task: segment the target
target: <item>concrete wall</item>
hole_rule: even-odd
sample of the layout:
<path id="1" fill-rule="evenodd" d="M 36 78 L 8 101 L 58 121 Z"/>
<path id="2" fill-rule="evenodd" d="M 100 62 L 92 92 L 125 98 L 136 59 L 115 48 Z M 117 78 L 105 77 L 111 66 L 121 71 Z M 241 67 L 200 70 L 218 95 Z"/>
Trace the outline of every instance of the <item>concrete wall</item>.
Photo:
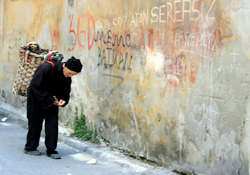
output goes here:
<path id="1" fill-rule="evenodd" d="M 1 101 L 17 107 L 25 108 L 26 98 L 14 96 L 12 90 L 18 64 L 18 48 L 30 41 L 38 41 L 43 48 L 56 49 L 63 53 L 66 59 L 73 55 L 81 60 L 83 64 L 83 72 L 73 79 L 70 105 L 60 110 L 60 119 L 61 125 L 72 127 L 73 118 L 76 106 L 84 109 L 89 125 L 96 126 L 100 135 L 114 146 L 119 148 L 134 156 L 138 156 L 185 173 L 220 175 L 249 174 L 250 134 L 250 101 L 249 97 L 250 77 L 250 3 L 246 0 L 139 0 L 135 1 L 131 0 L 66 0 L 62 1 L 0 0 L 0 32 L 1 46 L 0 83 Z"/>

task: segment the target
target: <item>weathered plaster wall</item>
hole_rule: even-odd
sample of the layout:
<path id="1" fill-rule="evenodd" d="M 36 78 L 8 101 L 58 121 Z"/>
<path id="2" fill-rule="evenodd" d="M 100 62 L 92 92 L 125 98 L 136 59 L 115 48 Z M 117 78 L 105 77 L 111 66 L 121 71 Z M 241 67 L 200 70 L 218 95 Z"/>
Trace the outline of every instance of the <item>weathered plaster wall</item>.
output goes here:
<path id="1" fill-rule="evenodd" d="M 246 0 L 160 0 L 156 1 L 108 0 L 104 1 L 72 0 L 58 1 L 0 0 L 0 37 L 1 41 L 0 90 L 3 101 L 17 107 L 24 107 L 27 99 L 12 95 L 12 88 L 18 64 L 18 48 L 30 41 L 38 41 L 42 47 L 59 50 L 67 58 L 73 55 L 81 59 L 83 66 L 83 71 L 73 79 L 70 105 L 60 110 L 60 118 L 61 124 L 70 127 L 76 106 L 83 109 L 89 124 L 97 127 L 99 134 L 113 145 L 135 156 L 139 156 L 186 173 L 222 175 L 220 174 L 249 174 L 250 137 L 249 133 L 250 105 L 249 95 L 250 77 L 250 23 L 250 3 Z"/>

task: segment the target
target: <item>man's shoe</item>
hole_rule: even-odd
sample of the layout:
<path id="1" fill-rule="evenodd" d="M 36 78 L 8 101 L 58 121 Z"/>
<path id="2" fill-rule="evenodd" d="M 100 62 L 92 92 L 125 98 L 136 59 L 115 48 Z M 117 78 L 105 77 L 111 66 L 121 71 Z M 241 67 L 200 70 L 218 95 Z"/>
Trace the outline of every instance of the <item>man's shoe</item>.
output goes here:
<path id="1" fill-rule="evenodd" d="M 38 156 L 42 155 L 40 154 L 42 153 L 37 150 L 29 151 L 25 149 L 24 148 L 24 153 L 31 155 Z"/>
<path id="2" fill-rule="evenodd" d="M 52 158 L 53 159 L 61 159 L 61 156 L 57 153 L 59 152 L 55 151 L 51 153 L 47 153 L 47 156 Z"/>

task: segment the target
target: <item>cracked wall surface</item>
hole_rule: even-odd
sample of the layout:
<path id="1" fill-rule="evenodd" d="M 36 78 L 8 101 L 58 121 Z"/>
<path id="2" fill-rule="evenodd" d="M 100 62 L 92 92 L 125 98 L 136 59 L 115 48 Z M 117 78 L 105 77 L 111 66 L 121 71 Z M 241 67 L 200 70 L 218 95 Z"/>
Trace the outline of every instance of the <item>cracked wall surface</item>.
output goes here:
<path id="1" fill-rule="evenodd" d="M 250 3 L 246 0 L 154 0 L 142 1 L 122 0 L 90 1 L 77 0 L 51 1 L 47 0 L 34 2 L 30 0 L 0 0 L 0 61 L 0 100 L 20 108 L 25 108 L 26 98 L 13 95 L 12 88 L 15 78 L 18 65 L 18 49 L 30 41 L 36 41 L 44 48 L 61 51 L 66 59 L 73 55 L 81 60 L 83 64 L 83 71 L 73 78 L 71 100 L 67 107 L 60 109 L 60 124 L 72 129 L 75 107 L 82 108 L 87 119 L 88 125 L 97 128 L 98 134 L 112 145 L 136 157 L 141 157 L 167 167 L 189 174 L 194 173 L 200 175 L 249 174 L 250 134 L 250 110 L 249 90 L 250 84 Z"/>

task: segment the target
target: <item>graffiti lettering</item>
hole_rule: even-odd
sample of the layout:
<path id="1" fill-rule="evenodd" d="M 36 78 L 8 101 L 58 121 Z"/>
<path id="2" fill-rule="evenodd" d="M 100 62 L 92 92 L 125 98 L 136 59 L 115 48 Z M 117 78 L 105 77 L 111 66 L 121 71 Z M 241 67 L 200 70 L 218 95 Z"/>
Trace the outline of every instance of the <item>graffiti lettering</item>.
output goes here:
<path id="1" fill-rule="evenodd" d="M 85 47 L 86 43 L 86 30 L 81 30 L 80 32 L 81 20 L 83 20 L 87 15 L 88 21 L 88 49 L 89 51 L 92 47 L 94 43 L 95 33 L 95 23 L 93 18 L 94 17 L 89 14 L 85 15 L 85 14 L 80 15 L 78 19 L 77 30 L 77 32 L 74 32 L 76 31 L 72 29 L 72 25 L 74 17 L 74 15 L 73 13 L 70 24 L 70 28 L 69 33 L 72 33 L 74 36 L 74 41 L 73 47 L 68 49 L 69 51 L 73 51 L 75 48 L 78 41 L 79 46 L 83 48 Z M 91 31 L 90 26 L 91 28 L 91 21 L 92 23 L 92 28 L 94 32 L 93 33 L 93 37 L 91 40 Z M 80 33 L 81 34 L 84 34 L 84 38 L 83 42 L 80 41 L 81 37 Z"/>
<path id="2" fill-rule="evenodd" d="M 121 82 L 114 88 L 110 91 L 110 95 L 111 94 L 123 83 L 124 79 L 122 77 L 108 74 L 103 74 L 103 76 L 107 76 L 115 79 L 119 79 Z"/>
<path id="3" fill-rule="evenodd" d="M 96 30 L 103 30 L 103 26 L 102 22 L 98 21 L 96 21 Z"/>
<path id="4" fill-rule="evenodd" d="M 185 19 L 184 18 L 182 19 L 177 19 L 177 14 L 181 14 L 181 11 L 179 10 L 177 10 L 177 3 L 178 3 L 182 2 L 179 0 L 175 0 L 174 3 L 174 18 L 175 22 L 181 21 Z M 185 1 L 183 0 L 183 6 L 184 8 Z M 183 17 L 184 15 L 184 10 L 183 12 Z"/>
<path id="5" fill-rule="evenodd" d="M 99 38 L 99 41 L 102 41 L 103 39 L 103 43 L 106 44 L 104 33 L 103 30 L 100 35 L 100 32 L 98 30 L 95 40 L 94 38 L 95 42 L 97 42 Z"/>
<path id="6" fill-rule="evenodd" d="M 214 20 L 214 17 L 208 17 L 208 16 L 211 11 L 211 10 L 213 7 L 216 1 L 217 0 L 214 0 L 211 6 L 206 15 L 206 19 Z"/>
<path id="7" fill-rule="evenodd" d="M 175 87 L 180 85 L 182 80 L 185 76 L 186 72 L 185 62 L 185 58 L 184 55 L 180 55 L 176 58 L 174 58 L 171 56 L 166 57 L 164 65 L 164 73 L 167 74 L 167 79 L 171 85 Z"/>
<path id="8" fill-rule="evenodd" d="M 215 111 L 212 107 L 208 106 L 204 103 L 202 104 L 197 104 L 195 105 L 193 110 L 194 114 L 202 114 L 206 116 L 209 115 L 209 114 L 214 116 L 218 114 L 217 111 Z"/>
<path id="9" fill-rule="evenodd" d="M 74 4 L 74 0 L 68 0 L 68 2 L 69 6 L 73 6 Z"/>
<path id="10" fill-rule="evenodd" d="M 75 42 L 72 48 L 70 49 L 69 50 L 69 51 L 73 51 L 76 45 L 76 40 L 77 36 L 75 31 L 71 29 L 72 28 L 72 24 L 74 15 L 73 13 L 71 20 L 70 26 L 70 29 L 69 33 L 73 33 L 74 34 Z"/>
<path id="11" fill-rule="evenodd" d="M 95 39 L 93 40 L 96 42 L 97 42 L 99 38 L 99 41 L 103 41 L 104 44 L 112 44 L 112 46 L 120 46 L 122 44 L 123 47 L 128 46 L 126 47 L 130 47 L 132 42 L 131 39 L 130 34 L 127 34 L 125 38 L 125 40 L 121 34 L 120 36 L 116 35 L 114 36 L 114 40 L 113 38 L 111 34 L 112 34 L 112 31 L 110 30 L 108 30 L 106 36 L 106 38 L 104 33 L 102 30 L 101 35 L 99 31 L 98 31 Z"/>
<path id="12" fill-rule="evenodd" d="M 220 66 L 218 70 L 220 73 L 225 73 L 223 74 L 227 73 L 238 72 L 245 70 L 244 69 L 240 63 L 234 63 L 230 65 Z"/>
<path id="13" fill-rule="evenodd" d="M 145 13 L 145 11 L 140 13 L 136 13 L 132 15 L 131 20 L 131 26 L 133 23 L 134 27 L 136 27 L 140 24 L 143 26 L 148 25 L 149 17 L 149 12 L 148 9 Z"/>
<path id="14" fill-rule="evenodd" d="M 166 58 L 165 59 L 163 63 L 163 67 L 164 73 L 167 77 L 167 79 L 170 85 L 174 87 L 180 86 L 182 82 L 183 81 L 187 81 L 189 78 L 189 82 L 193 84 L 194 83 L 195 83 L 197 77 L 196 72 L 197 74 L 197 65 L 195 62 L 191 61 L 192 62 L 187 62 L 187 60 L 184 54 L 179 54 L 177 57 L 169 55 L 164 57 Z"/>
<path id="15" fill-rule="evenodd" d="M 120 46 L 122 40 L 122 46 L 125 47 L 124 41 L 122 36 L 120 36 L 119 42 L 118 40 L 118 36 L 116 35 L 113 43 L 111 44 L 114 46 L 115 46 L 117 42 L 117 46 Z"/>
<path id="16" fill-rule="evenodd" d="M 195 9 L 195 6 L 196 2 L 199 2 L 199 0 L 194 0 L 194 2 L 192 4 L 192 10 L 194 14 L 196 13 L 198 14 L 198 17 L 196 18 L 190 18 L 191 21 L 196 21 L 200 19 L 201 17 L 201 12 L 197 9 Z M 193 17 L 194 16 L 196 15 L 193 15 Z M 183 18 L 184 20 L 184 15 Z M 184 8 L 184 7 L 183 6 L 183 8 Z"/>
<path id="17" fill-rule="evenodd" d="M 158 15 L 153 13 L 155 9 L 159 9 L 158 10 L 160 9 L 158 7 L 154 7 L 153 9 L 152 7 L 151 13 L 152 19 L 151 17 L 151 23 L 158 22 Z M 154 18 L 155 16 L 155 19 L 152 18 Z"/>
<path id="18" fill-rule="evenodd" d="M 116 18 L 113 19 L 113 25 L 117 26 L 118 24 L 120 26 L 127 23 L 127 16 L 123 16 L 125 17 L 118 17 L 118 19 Z"/>
<path id="19" fill-rule="evenodd" d="M 206 32 L 204 33 L 184 33 L 181 31 L 173 31 L 175 32 L 166 31 L 165 36 L 165 40 L 164 42 L 165 44 L 163 52 L 168 52 L 166 48 L 173 47 L 180 52 L 187 52 L 197 54 L 205 58 L 212 59 L 212 55 L 217 51 L 220 43 L 219 32 L 221 31 L 217 30 L 216 29 L 215 34 L 214 34 Z"/>
<path id="20" fill-rule="evenodd" d="M 113 69 L 113 68 L 115 65 L 119 67 L 117 68 L 124 71 L 127 71 L 132 72 L 131 65 L 132 56 L 129 57 L 128 53 L 123 54 L 123 52 L 119 51 L 115 51 L 117 50 L 111 48 L 101 49 L 99 46 L 98 49 L 98 66 L 99 66 L 103 65 L 105 69 Z"/>
<path id="21" fill-rule="evenodd" d="M 169 22 L 170 22 L 171 19 L 174 22 L 181 22 L 185 21 L 185 18 L 188 17 L 188 19 L 192 21 L 196 21 L 200 19 L 201 17 L 202 8 L 202 4 L 198 2 L 202 1 L 200 0 L 176 0 L 172 3 L 168 2 L 167 5 L 164 5 L 157 7 L 152 8 L 151 13 L 151 23 L 158 22 L 162 23 Z M 164 10 L 168 12 L 164 14 Z M 199 7 L 199 9 L 194 7 L 197 6 Z M 196 17 L 198 13 L 198 17 L 194 18 L 195 15 Z M 190 3 L 192 8 L 190 10 Z"/>
<path id="22" fill-rule="evenodd" d="M 197 21 L 201 19 L 202 18 L 204 3 L 203 5 L 203 0 L 174 0 L 173 3 L 168 2 L 162 6 L 154 7 L 151 10 L 151 24 L 154 23 L 158 22 L 163 23 L 169 23 L 170 21 L 175 22 L 183 22 L 187 20 L 185 19 L 192 21 Z M 213 0 L 213 2 L 210 7 L 208 11 L 206 13 L 204 17 L 207 20 L 215 20 L 215 18 L 208 15 L 210 14 L 217 0 Z"/>
<path id="23" fill-rule="evenodd" d="M 232 73 L 239 72 L 243 71 L 244 69 L 240 63 L 238 62 L 237 64 L 236 60 L 236 56 L 240 56 L 240 54 L 236 53 L 236 51 L 234 47 L 234 52 L 229 54 L 231 55 L 230 56 L 234 57 L 233 58 L 233 63 L 232 63 L 229 65 L 224 65 L 220 66 L 218 70 L 220 73 L 224 73 L 224 74 L 228 73 Z"/>

